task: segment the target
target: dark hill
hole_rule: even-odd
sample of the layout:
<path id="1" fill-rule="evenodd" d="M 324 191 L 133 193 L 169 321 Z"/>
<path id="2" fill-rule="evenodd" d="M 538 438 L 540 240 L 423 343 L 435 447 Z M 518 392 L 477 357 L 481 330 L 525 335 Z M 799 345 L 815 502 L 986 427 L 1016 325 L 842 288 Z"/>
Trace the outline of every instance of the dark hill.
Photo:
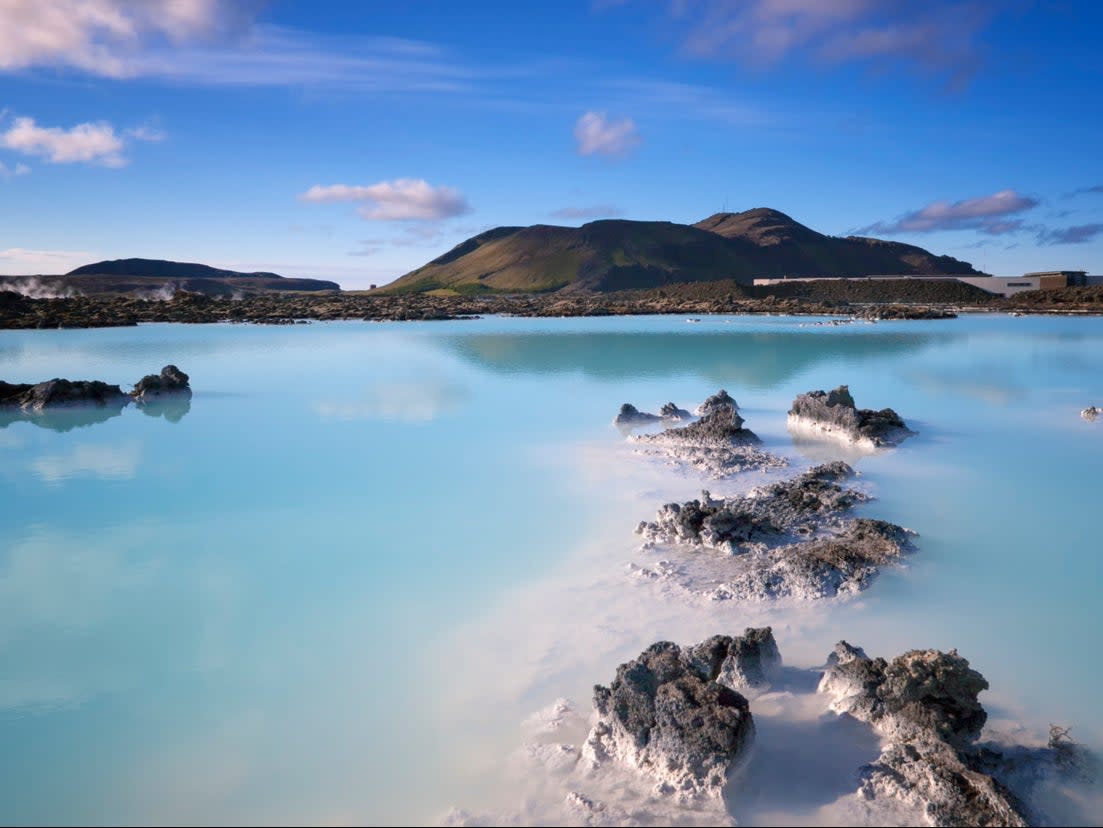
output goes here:
<path id="1" fill-rule="evenodd" d="M 176 278 L 212 278 L 216 277 L 281 278 L 278 274 L 267 272 L 256 272 L 250 273 L 219 269 L 204 264 L 139 258 L 108 260 L 94 263 L 77 268 L 67 274 L 69 276 L 93 275 L 136 276 L 150 276 Z"/>
<path id="2" fill-rule="evenodd" d="M 733 240 L 749 242 L 768 255 L 782 275 L 803 276 L 930 275 L 981 275 L 970 264 L 948 256 L 937 256 L 919 247 L 902 243 L 854 236 L 842 238 L 824 235 L 804 226 L 785 214 L 769 208 L 757 208 L 739 213 L 719 213 L 693 225 Z"/>
<path id="3" fill-rule="evenodd" d="M 163 288 L 188 290 L 213 295 L 229 295 L 243 292 L 340 290 L 340 286 L 334 282 L 316 279 L 283 277 L 271 272 L 241 272 L 216 268 L 203 264 L 150 259 L 130 258 L 97 262 L 77 268 L 59 279 L 58 286 L 86 293 L 120 293 Z"/>
<path id="4" fill-rule="evenodd" d="M 463 293 L 494 292 L 540 292 L 564 289 L 601 292 L 730 279 L 749 286 L 755 277 L 977 274 L 970 264 L 951 258 L 936 256 L 918 247 L 873 239 L 829 237 L 819 233 L 774 210 L 762 208 L 741 213 L 720 213 L 692 226 L 672 223 L 619 220 L 595 221 L 577 228 L 542 225 L 527 227 L 500 227 L 471 238 L 440 257 L 386 286 L 388 292 L 420 292 L 442 289 Z"/>

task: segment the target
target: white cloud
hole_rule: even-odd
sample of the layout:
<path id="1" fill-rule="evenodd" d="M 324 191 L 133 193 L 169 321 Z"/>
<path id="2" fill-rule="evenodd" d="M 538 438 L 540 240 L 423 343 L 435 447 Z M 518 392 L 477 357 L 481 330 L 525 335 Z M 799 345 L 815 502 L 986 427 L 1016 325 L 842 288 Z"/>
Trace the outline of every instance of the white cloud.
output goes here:
<path id="1" fill-rule="evenodd" d="M 17 163 L 14 167 L 10 168 L 0 161 L 0 179 L 8 179 L 12 177 L 24 176 L 31 173 L 31 168 L 23 163 Z"/>
<path id="2" fill-rule="evenodd" d="M 574 133 L 577 143 L 577 152 L 581 155 L 604 155 L 610 157 L 623 157 L 640 144 L 640 139 L 634 122 L 628 118 L 617 121 L 610 121 L 605 113 L 590 111 L 581 116 L 575 126 Z"/>
<path id="3" fill-rule="evenodd" d="M 239 16 L 232 3 L 221 0 L 36 0 L 5 0 L 0 6 L 0 69 L 15 70 L 41 66 L 63 66 L 111 77 L 124 77 L 135 74 L 131 61 L 147 40 L 161 38 L 176 44 L 215 32 Z"/>
<path id="4" fill-rule="evenodd" d="M 325 186 L 316 185 L 298 196 L 300 200 L 310 203 L 351 202 L 368 202 L 357 211 L 363 218 L 378 221 L 439 220 L 470 212 L 471 208 L 462 194 L 454 188 L 442 186 L 435 187 L 422 179 L 397 179 L 367 186 L 338 184 Z"/>
<path id="5" fill-rule="evenodd" d="M 39 250 L 20 248 L 8 248 L 0 250 L 0 268 L 10 273 L 64 273 L 98 258 L 93 254 L 85 251 Z"/>
<path id="6" fill-rule="evenodd" d="M 136 442 L 117 446 L 79 444 L 68 453 L 40 457 L 31 463 L 32 470 L 46 483 L 56 483 L 78 476 L 90 476 L 102 479 L 131 479 L 136 475 L 141 453 L 140 447 Z"/>
<path id="7" fill-rule="evenodd" d="M 11 127 L 0 135 L 0 146 L 25 154 L 44 157 L 52 163 L 94 163 L 110 167 L 126 166 L 127 160 L 121 155 L 125 144 L 109 123 L 101 122 L 79 124 L 67 130 L 56 127 L 39 127 L 31 117 L 20 117 L 15 119 Z"/>
<path id="8" fill-rule="evenodd" d="M 158 142 L 167 137 L 163 131 L 147 125 L 124 129 L 120 135 L 112 125 L 104 121 L 82 123 L 69 128 L 39 126 L 32 117 L 16 117 L 9 128 L 0 134 L 0 146 L 27 155 L 42 157 L 51 163 L 87 163 L 116 168 L 125 166 L 130 162 L 123 154 L 129 141 Z M 14 169 L 14 175 L 28 174 L 31 169 L 24 164 L 17 164 Z M 6 177 L 4 165 L 0 163 L 0 177 Z"/>

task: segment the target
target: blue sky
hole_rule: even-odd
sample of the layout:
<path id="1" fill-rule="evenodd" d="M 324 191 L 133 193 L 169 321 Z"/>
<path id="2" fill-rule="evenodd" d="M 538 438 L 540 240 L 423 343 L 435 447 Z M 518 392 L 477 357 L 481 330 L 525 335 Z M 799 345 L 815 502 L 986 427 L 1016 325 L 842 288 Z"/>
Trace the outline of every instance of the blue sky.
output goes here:
<path id="1" fill-rule="evenodd" d="M 605 217 L 693 222 L 719 211 L 771 206 L 822 232 L 839 236 L 857 232 L 914 243 L 1002 275 L 1061 267 L 1103 272 L 1103 65 L 1097 57 L 1103 10 L 1097 2 L 804 0 L 604 0 L 548 3 L 336 2 L 189 0 L 3 0 L 0 4 L 0 274 L 57 273 L 96 259 L 142 256 L 332 278 L 351 288 L 390 281 L 483 229 L 499 225 L 574 224 Z"/>

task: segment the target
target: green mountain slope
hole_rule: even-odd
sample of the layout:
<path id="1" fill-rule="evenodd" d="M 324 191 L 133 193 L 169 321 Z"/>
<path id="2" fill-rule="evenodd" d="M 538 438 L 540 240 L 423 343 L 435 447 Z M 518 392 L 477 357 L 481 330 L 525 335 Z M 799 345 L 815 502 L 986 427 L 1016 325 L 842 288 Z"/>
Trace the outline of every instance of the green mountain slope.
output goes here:
<path id="1" fill-rule="evenodd" d="M 472 238 L 386 287 L 389 292 L 419 292 L 442 289 L 463 293 L 490 292 L 538 292 L 564 289 L 600 292 L 729 279 L 748 285 L 757 277 L 812 275 L 843 275 L 976 273 L 969 264 L 947 257 L 937 257 L 917 247 L 871 239 L 826 237 L 777 211 L 763 208 L 736 214 L 718 214 L 695 225 L 619 220 L 596 221 L 576 228 L 543 225 L 496 228 Z"/>

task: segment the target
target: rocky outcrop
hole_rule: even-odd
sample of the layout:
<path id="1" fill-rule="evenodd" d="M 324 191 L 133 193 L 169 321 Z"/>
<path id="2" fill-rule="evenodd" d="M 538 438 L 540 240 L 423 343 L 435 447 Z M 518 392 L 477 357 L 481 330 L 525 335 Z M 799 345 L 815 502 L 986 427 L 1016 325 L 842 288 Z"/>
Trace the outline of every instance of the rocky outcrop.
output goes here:
<path id="1" fill-rule="evenodd" d="M 665 421 L 677 422 L 680 421 L 687 421 L 691 419 L 693 415 L 688 411 L 680 408 L 673 402 L 668 402 L 660 408 L 660 417 Z"/>
<path id="2" fill-rule="evenodd" d="M 700 404 L 694 412 L 696 416 L 703 417 L 720 408 L 730 408 L 738 412 L 739 407 L 735 400 L 730 396 L 726 390 L 722 389 L 708 398 Z"/>
<path id="3" fill-rule="evenodd" d="M 632 426 L 647 425 L 660 421 L 660 417 L 654 414 L 639 411 L 633 404 L 625 403 L 621 407 L 617 415 L 614 420 L 614 424 L 618 426 Z"/>
<path id="4" fill-rule="evenodd" d="M 1095 421 L 1103 412 L 1103 408 L 1098 407 L 1093 405 L 1086 408 L 1081 411 L 1081 417 L 1086 420 L 1091 421 Z"/>
<path id="5" fill-rule="evenodd" d="M 786 467 L 787 460 L 758 448 L 761 439 L 745 425 L 745 421 L 738 413 L 738 406 L 726 391 L 722 390 L 709 398 L 696 409 L 701 418 L 684 426 L 667 429 L 661 433 L 635 436 L 642 453 L 663 457 L 676 465 L 691 468 L 714 478 L 721 478 L 750 469 L 763 470 Z"/>
<path id="6" fill-rule="evenodd" d="M 656 792 L 688 800 L 703 798 L 719 799 L 731 769 L 743 758 L 753 741 L 754 726 L 747 699 L 734 688 L 752 682 L 759 688 L 780 668 L 780 658 L 769 627 L 761 630 L 749 629 L 743 637 L 715 636 L 696 646 L 683 649 L 670 642 L 655 643 L 634 660 L 619 666 L 611 686 L 595 686 L 594 705 L 598 718 L 582 750 L 582 757 L 594 767 L 615 760 L 656 778 Z"/>
<path id="7" fill-rule="evenodd" d="M 880 758 L 861 770 L 860 796 L 868 800 L 885 800 L 905 804 L 921 812 L 930 826 L 1024 826 L 1029 824 L 1026 806 L 1003 784 L 982 768 L 981 754 L 974 745 L 988 716 L 977 699 L 980 692 L 988 688 L 988 682 L 955 651 L 912 650 L 890 661 L 869 658 L 862 650 L 840 641 L 830 657 L 818 690 L 831 698 L 831 708 L 870 724 L 886 739 Z"/>
<path id="8" fill-rule="evenodd" d="M 879 410 L 857 409 L 847 385 L 843 385 L 829 392 L 818 390 L 799 395 L 794 401 L 789 413 L 789 423 L 791 430 L 809 430 L 818 431 L 856 443 L 874 448 L 895 445 L 913 434 L 899 415 L 890 408 Z"/>
<path id="9" fill-rule="evenodd" d="M 130 394 L 138 403 L 164 396 L 190 396 L 191 392 L 188 375 L 183 372 L 174 365 L 168 365 L 161 369 L 160 374 L 144 376 L 134 387 Z"/>
<path id="10" fill-rule="evenodd" d="M 56 378 L 36 384 L 11 384 L 0 381 L 0 407 L 16 408 L 28 413 L 40 413 L 46 409 L 73 406 L 123 407 L 128 400 L 118 385 L 112 385 L 99 381 L 74 381 Z"/>
<path id="11" fill-rule="evenodd" d="M 664 543 L 690 549 L 691 553 L 712 553 L 717 570 L 725 570 L 724 585 L 711 591 L 711 598 L 761 600 L 784 598 L 815 599 L 855 592 L 868 586 L 881 567 L 899 558 L 910 546 L 910 531 L 889 522 L 847 515 L 854 505 L 870 499 L 862 491 L 840 485 L 855 474 L 848 464 L 839 461 L 814 467 L 797 477 L 753 490 L 747 495 L 729 499 L 714 499 L 705 491 L 701 498 L 684 503 L 669 503 L 660 508 L 654 521 L 640 523 L 635 531 L 645 539 L 645 549 Z M 661 571 L 641 570 L 643 575 L 678 580 L 686 570 L 673 567 Z M 715 558 L 716 551 L 729 557 Z"/>
<path id="12" fill-rule="evenodd" d="M 169 364 L 157 375 L 144 376 L 128 395 L 118 386 L 99 381 L 73 381 L 58 378 L 35 384 L 12 384 L 0 381 L 0 428 L 18 419 L 29 419 L 41 425 L 63 431 L 70 428 L 102 421 L 116 415 L 133 400 L 147 413 L 176 422 L 186 414 L 191 393 L 188 375 Z"/>

